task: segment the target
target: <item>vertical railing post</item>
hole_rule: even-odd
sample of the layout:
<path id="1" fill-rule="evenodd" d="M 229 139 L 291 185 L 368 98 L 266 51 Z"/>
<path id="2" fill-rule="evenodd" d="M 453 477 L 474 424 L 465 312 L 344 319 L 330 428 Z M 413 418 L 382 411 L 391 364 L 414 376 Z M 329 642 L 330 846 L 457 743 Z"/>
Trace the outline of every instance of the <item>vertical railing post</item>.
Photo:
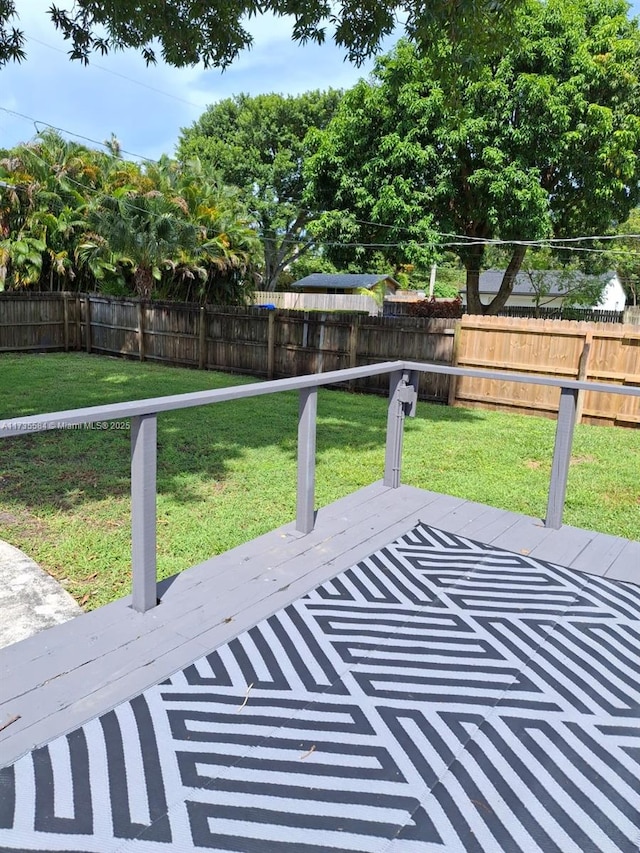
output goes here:
<path id="1" fill-rule="evenodd" d="M 403 400 L 403 391 L 409 379 L 409 371 L 398 370 L 390 374 L 390 384 L 386 442 L 384 476 L 383 481 L 385 486 L 397 489 L 400 485 L 403 437 L 404 428 L 405 408 Z"/>
<path id="2" fill-rule="evenodd" d="M 296 520 L 296 529 L 304 534 L 313 531 L 315 516 L 315 467 L 316 443 L 317 387 L 300 388 L 298 435 L 297 511 Z"/>
<path id="3" fill-rule="evenodd" d="M 157 458 L 157 414 L 133 416 L 131 422 L 131 504 L 132 526 L 132 608 L 143 613 L 157 604 L 156 547 L 156 480 Z"/>
<path id="4" fill-rule="evenodd" d="M 561 392 L 558 413 L 547 509 L 544 526 L 558 530 L 561 526 L 566 493 L 574 429 L 576 419 L 578 396 L 578 390 L 562 387 Z"/>

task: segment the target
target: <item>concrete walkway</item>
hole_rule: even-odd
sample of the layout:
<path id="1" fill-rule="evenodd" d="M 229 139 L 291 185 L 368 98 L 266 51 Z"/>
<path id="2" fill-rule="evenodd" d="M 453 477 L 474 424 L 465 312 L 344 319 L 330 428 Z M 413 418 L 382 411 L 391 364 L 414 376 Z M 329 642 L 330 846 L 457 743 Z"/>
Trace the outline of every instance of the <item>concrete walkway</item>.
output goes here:
<path id="1" fill-rule="evenodd" d="M 79 615 L 82 611 L 70 594 L 56 581 L 42 570 L 38 565 L 20 550 L 0 540 L 0 648 L 4 647 Z"/>

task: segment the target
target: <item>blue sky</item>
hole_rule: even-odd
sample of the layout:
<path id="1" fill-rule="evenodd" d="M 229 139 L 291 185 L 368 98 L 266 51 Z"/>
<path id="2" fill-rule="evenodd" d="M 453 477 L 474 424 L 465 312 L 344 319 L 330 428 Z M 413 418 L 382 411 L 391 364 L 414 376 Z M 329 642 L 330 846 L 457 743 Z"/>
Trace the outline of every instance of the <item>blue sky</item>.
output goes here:
<path id="1" fill-rule="evenodd" d="M 254 37 L 254 46 L 224 72 L 199 68 L 177 69 L 161 64 L 149 67 L 132 50 L 94 59 L 88 67 L 70 61 L 66 55 L 67 45 L 50 23 L 46 11 L 52 0 L 16 0 L 20 19 L 17 25 L 26 33 L 28 60 L 19 65 L 12 63 L 0 69 L 0 125 L 0 147 L 8 147 L 33 137 L 42 124 L 34 125 L 33 118 L 101 142 L 115 133 L 126 151 L 152 159 L 173 151 L 181 128 L 188 126 L 200 116 L 208 104 L 240 92 L 252 94 L 275 92 L 295 94 L 313 89 L 348 88 L 369 72 L 372 63 L 359 69 L 343 60 L 343 53 L 332 44 L 299 46 L 290 41 L 290 23 L 283 19 L 263 18 L 252 21 L 249 27 Z M 20 113 L 29 119 L 10 114 L 6 110 Z M 59 3 L 64 8 L 72 3 Z"/>
<path id="2" fill-rule="evenodd" d="M 199 68 L 175 69 L 161 64 L 147 68 L 141 58 L 129 51 L 95 59 L 88 67 L 70 61 L 66 55 L 67 46 L 52 26 L 46 14 L 52 0 L 17 0 L 20 27 L 27 35 L 28 60 L 20 65 L 12 63 L 0 69 L 0 147 L 8 147 L 29 139 L 47 123 L 89 138 L 99 143 L 115 134 L 128 154 L 156 159 L 163 153 L 172 154 L 181 128 L 188 126 L 201 115 L 207 105 L 236 93 L 280 92 L 294 94 L 312 89 L 330 87 L 347 88 L 369 72 L 372 62 L 358 69 L 344 60 L 342 52 L 331 43 L 301 47 L 290 40 L 290 24 L 284 19 L 263 18 L 250 22 L 255 44 L 224 72 Z M 634 14 L 640 14 L 640 0 L 632 3 Z"/>

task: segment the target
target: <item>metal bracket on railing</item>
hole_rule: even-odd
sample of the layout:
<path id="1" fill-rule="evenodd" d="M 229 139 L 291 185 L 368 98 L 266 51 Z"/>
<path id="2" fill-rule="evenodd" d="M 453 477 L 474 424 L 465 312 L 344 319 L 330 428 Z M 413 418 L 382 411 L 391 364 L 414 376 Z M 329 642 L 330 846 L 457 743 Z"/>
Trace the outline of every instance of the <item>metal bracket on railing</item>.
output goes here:
<path id="1" fill-rule="evenodd" d="M 398 390 L 398 401 L 405 405 L 404 412 L 405 416 L 415 417 L 417 408 L 419 375 L 417 371 L 412 371 L 408 379 L 407 384 L 402 383 Z"/>
<path id="2" fill-rule="evenodd" d="M 415 418 L 418 399 L 418 389 L 411 385 L 401 385 L 398 391 L 398 398 L 399 402 L 404 404 L 405 408 L 404 413 L 411 418 Z"/>

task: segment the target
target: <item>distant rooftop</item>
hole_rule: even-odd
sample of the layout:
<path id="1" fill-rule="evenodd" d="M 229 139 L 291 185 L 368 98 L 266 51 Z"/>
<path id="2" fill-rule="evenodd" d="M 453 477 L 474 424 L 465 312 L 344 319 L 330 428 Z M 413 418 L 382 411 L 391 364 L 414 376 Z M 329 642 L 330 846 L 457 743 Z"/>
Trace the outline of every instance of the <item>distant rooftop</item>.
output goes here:
<path id="1" fill-rule="evenodd" d="M 346 290 L 356 288 L 362 288 L 371 289 L 380 282 L 388 280 L 397 286 L 400 286 L 391 275 L 379 274 L 331 274 L 317 273 L 306 276 L 292 284 L 292 288 L 316 288 L 321 289 Z"/>
<path id="2" fill-rule="evenodd" d="M 479 294 L 496 294 L 499 290 L 505 270 L 491 269 L 480 273 Z M 567 289 L 563 284 L 560 271 L 554 270 L 544 271 L 545 283 L 549 287 L 548 296 L 560 296 L 565 294 Z M 535 292 L 527 273 L 519 272 L 512 293 L 516 295 L 530 295 Z M 587 280 L 600 280 L 607 283 L 615 276 L 615 272 L 611 271 L 595 276 L 587 275 L 581 272 L 575 272 L 576 281 Z M 466 287 L 460 291 L 466 294 Z"/>

